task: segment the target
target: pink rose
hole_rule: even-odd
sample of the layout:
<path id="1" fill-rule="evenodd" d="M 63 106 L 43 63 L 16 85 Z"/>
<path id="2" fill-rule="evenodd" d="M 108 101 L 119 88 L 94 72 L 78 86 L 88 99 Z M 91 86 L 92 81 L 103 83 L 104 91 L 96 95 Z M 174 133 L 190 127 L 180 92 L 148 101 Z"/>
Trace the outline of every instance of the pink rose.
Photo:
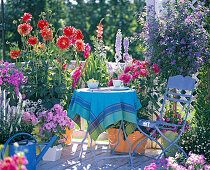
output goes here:
<path id="1" fill-rule="evenodd" d="M 121 75 L 119 76 L 119 80 L 122 80 L 124 84 L 127 84 L 131 82 L 129 81 L 133 78 L 131 77 L 133 76 L 129 75 L 124 74 L 126 75 Z"/>

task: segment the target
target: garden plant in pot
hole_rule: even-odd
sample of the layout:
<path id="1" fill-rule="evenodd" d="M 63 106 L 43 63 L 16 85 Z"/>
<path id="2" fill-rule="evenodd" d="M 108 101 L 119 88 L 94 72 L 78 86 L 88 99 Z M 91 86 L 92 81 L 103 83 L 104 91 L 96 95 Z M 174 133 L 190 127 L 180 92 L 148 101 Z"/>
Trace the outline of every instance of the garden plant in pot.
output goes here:
<path id="1" fill-rule="evenodd" d="M 172 105 L 171 103 L 171 108 L 165 111 L 162 117 L 162 121 L 166 122 L 167 123 L 172 123 L 180 125 L 184 122 L 184 117 L 182 115 L 181 111 L 174 112 L 172 109 Z M 173 141 L 174 140 L 177 138 L 180 132 L 182 127 L 181 126 L 172 129 L 171 127 L 167 127 L 170 128 L 168 130 L 164 129 L 162 131 L 163 134 L 168 138 Z M 166 155 L 169 156 L 174 156 L 177 151 L 177 147 L 175 146 L 173 146 L 168 149 L 169 152 L 166 152 Z M 164 149 L 165 148 L 170 144 L 170 143 L 162 137 L 161 138 L 162 143 Z M 184 131 L 188 130 L 190 127 L 190 126 L 187 120 L 184 130 Z M 158 132 L 153 135 L 158 139 L 160 136 L 158 133 Z M 179 138 L 178 143 L 180 140 Z M 158 121 L 158 116 L 157 119 Z"/>
<path id="2" fill-rule="evenodd" d="M 50 110 L 42 112 L 38 117 L 39 135 L 40 133 L 41 141 L 45 142 L 52 138 L 55 135 L 59 136 L 57 138 L 51 147 L 45 154 L 43 157 L 43 160 L 50 161 L 55 161 L 59 159 L 61 155 L 63 147 L 68 139 L 66 141 L 67 135 L 66 137 L 66 132 L 67 130 L 71 130 L 74 128 L 75 124 L 74 122 L 70 120 L 71 119 L 67 116 L 67 112 L 63 110 L 63 108 L 61 105 L 57 104 L 55 104 Z M 71 136 L 68 136 L 68 138 L 71 138 Z"/>

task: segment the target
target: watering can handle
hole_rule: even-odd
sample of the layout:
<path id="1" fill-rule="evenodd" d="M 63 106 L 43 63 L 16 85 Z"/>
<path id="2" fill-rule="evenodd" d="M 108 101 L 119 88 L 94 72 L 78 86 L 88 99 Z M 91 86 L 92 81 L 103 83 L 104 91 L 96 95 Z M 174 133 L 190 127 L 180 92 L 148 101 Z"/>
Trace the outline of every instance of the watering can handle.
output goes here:
<path id="1" fill-rule="evenodd" d="M 4 153 L 5 151 L 7 146 L 12 139 L 17 136 L 22 135 L 30 136 L 32 138 L 34 138 L 32 139 L 36 142 L 34 143 L 37 143 L 37 140 L 31 135 L 27 133 L 18 133 L 14 135 L 9 138 L 4 145 L 4 146 L 1 152 L 1 158 L 3 161 Z"/>

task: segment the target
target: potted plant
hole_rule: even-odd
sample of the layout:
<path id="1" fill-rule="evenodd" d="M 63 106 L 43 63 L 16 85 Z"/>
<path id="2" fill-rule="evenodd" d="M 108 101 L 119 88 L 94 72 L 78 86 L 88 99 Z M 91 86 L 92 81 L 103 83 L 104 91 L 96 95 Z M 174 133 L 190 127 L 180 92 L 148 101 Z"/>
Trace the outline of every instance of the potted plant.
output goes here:
<path id="1" fill-rule="evenodd" d="M 64 108 L 60 105 L 59 104 L 55 104 L 51 109 L 40 113 L 38 117 L 39 133 L 41 137 L 41 141 L 44 142 L 48 141 L 55 135 L 57 135 L 58 136 L 51 148 L 47 151 L 43 157 L 43 160 L 50 161 L 55 161 L 59 159 L 61 155 L 62 151 L 62 145 L 64 145 L 64 143 L 66 135 L 63 135 L 66 133 L 66 129 L 71 130 L 74 128 L 75 124 L 73 121 L 72 122 L 68 116 L 67 117 L 67 112 L 62 109 Z"/>
<path id="2" fill-rule="evenodd" d="M 167 123 L 172 123 L 180 125 L 184 122 L 184 115 L 182 115 L 182 113 L 178 111 L 174 113 L 173 108 L 172 110 L 172 105 L 170 105 L 171 107 L 164 112 L 162 116 L 162 121 L 166 122 Z M 181 130 L 182 126 L 178 127 L 177 127 L 171 130 L 170 128 L 169 130 L 163 129 L 161 132 L 168 138 L 173 141 L 174 140 L 177 138 Z M 177 152 L 177 147 L 175 146 L 173 146 L 168 149 L 169 152 L 166 152 L 166 155 L 169 156 L 174 156 L 174 154 L 172 154 Z M 162 137 L 161 138 L 162 143 L 164 149 L 165 148 L 170 144 L 170 143 Z M 188 130 L 190 127 L 190 126 L 187 120 L 185 126 L 184 131 Z M 160 136 L 157 131 L 157 133 L 153 135 L 157 138 L 161 137 Z M 157 121 L 159 117 L 158 115 L 157 119 Z M 170 153 L 171 152 L 173 152 L 173 153 Z"/>

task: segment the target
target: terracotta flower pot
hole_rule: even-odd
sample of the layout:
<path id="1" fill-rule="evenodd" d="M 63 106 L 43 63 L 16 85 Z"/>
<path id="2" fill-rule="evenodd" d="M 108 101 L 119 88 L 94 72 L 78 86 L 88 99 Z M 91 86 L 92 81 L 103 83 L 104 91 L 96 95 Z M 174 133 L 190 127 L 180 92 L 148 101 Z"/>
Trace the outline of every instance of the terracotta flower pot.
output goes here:
<path id="1" fill-rule="evenodd" d="M 66 134 L 62 134 L 65 136 L 66 140 L 65 139 L 65 144 L 70 144 L 72 139 L 73 131 L 73 129 L 70 129 L 70 131 L 67 127 L 66 129 Z"/>
<path id="2" fill-rule="evenodd" d="M 131 153 L 132 153 L 134 149 L 142 140 L 146 138 L 147 137 L 138 131 L 136 131 L 133 133 L 128 135 L 128 139 L 131 144 Z M 128 141 L 123 139 L 123 132 L 121 129 L 119 136 L 119 143 L 118 145 L 115 149 L 115 151 L 120 152 L 128 153 L 130 148 Z M 119 129 L 107 129 L 109 142 L 110 148 L 115 148 L 113 147 L 117 144 L 118 140 L 117 136 Z M 147 140 L 141 144 L 137 149 L 136 152 L 139 153 L 145 153 L 145 147 L 147 143 Z"/>

